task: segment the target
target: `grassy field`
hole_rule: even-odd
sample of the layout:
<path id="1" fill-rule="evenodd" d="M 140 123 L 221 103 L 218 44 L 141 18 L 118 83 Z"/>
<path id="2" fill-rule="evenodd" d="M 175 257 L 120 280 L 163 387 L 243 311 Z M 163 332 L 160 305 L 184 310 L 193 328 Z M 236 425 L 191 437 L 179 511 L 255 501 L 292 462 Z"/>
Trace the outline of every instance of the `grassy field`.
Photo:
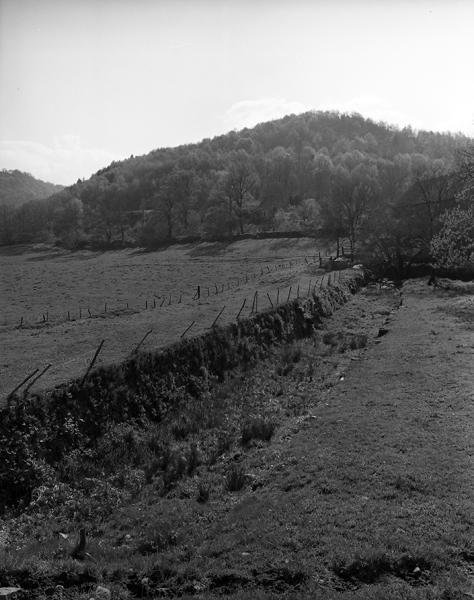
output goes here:
<path id="1" fill-rule="evenodd" d="M 0 584 L 27 587 L 26 597 L 86 600 L 106 587 L 115 599 L 150 598 L 187 598 L 377 600 L 462 600 L 474 596 L 473 491 L 473 444 L 472 295 L 453 290 L 432 290 L 423 282 L 408 282 L 401 297 L 397 290 L 368 288 L 326 320 L 311 338 L 274 349 L 270 358 L 209 388 L 205 416 L 195 402 L 178 415 L 170 415 L 166 476 L 145 476 L 163 432 L 121 424 L 100 440 L 94 454 L 72 455 L 59 467 L 64 481 L 75 482 L 74 494 L 66 483 L 38 490 L 25 514 L 0 526 Z M 69 557 L 81 526 L 87 527 L 87 556 L 80 560 Z"/>
<path id="2" fill-rule="evenodd" d="M 189 324 L 195 322 L 188 335 L 198 334 L 210 327 L 220 311 L 225 307 L 218 323 L 233 321 L 246 298 L 246 304 L 241 316 L 250 314 L 255 291 L 259 291 L 258 310 L 266 309 L 277 300 L 278 289 L 280 302 L 286 301 L 291 285 L 294 298 L 299 283 L 301 294 L 318 274 L 314 260 L 317 252 L 314 239 L 279 239 L 275 240 L 245 240 L 230 244 L 220 243 L 206 243 L 176 246 L 153 252 L 130 250 L 100 253 L 85 251 L 72 253 L 46 247 L 5 249 L 0 253 L 0 315 L 0 343 L 2 347 L 0 399 L 13 389 L 28 373 L 52 364 L 46 374 L 32 387 L 32 391 L 57 384 L 67 379 L 84 373 L 100 341 L 105 340 L 97 365 L 120 360 L 128 356 L 147 332 L 153 330 L 142 346 L 143 350 L 164 346 L 177 340 Z M 201 299 L 193 299 L 198 285 L 201 286 Z"/>

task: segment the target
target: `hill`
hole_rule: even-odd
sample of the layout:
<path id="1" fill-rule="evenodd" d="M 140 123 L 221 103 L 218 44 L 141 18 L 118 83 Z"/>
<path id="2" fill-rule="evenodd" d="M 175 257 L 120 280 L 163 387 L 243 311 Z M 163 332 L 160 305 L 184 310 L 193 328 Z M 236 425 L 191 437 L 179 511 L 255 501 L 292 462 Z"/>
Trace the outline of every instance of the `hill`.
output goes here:
<path id="1" fill-rule="evenodd" d="M 61 190 L 63 186 L 57 185 L 37 179 L 28 173 L 22 172 L 18 170 L 8 170 L 4 169 L 0 171 L 0 205 L 8 205 L 17 207 L 29 201 L 44 199 Z"/>
<path id="2" fill-rule="evenodd" d="M 456 157 L 473 142 L 463 135 L 401 129 L 354 114 L 347 115 L 334 112 L 306 112 L 204 140 L 199 143 L 155 150 L 146 155 L 112 163 L 85 181 L 80 181 L 56 194 L 32 217 L 26 210 L 5 235 L 5 225 L 0 222 L 0 244 L 56 239 L 67 248 L 92 243 L 111 247 L 114 243 L 152 246 L 189 236 L 212 239 L 247 233 L 297 230 L 312 233 L 319 229 L 336 244 L 344 239 L 354 254 L 362 241 L 371 237 L 362 229 L 369 223 L 372 230 L 378 225 L 402 221 L 401 229 L 407 231 L 407 217 L 419 228 L 429 220 L 429 229 L 413 231 L 412 240 L 423 239 L 424 249 L 429 248 L 430 238 L 436 232 L 440 215 L 454 201 L 454 187 L 445 185 L 446 177 L 457 169 Z M 401 203 L 415 206 L 415 211 L 402 211 L 401 219 L 391 211 Z M 400 255 L 400 247 L 393 250 L 389 239 L 390 255 Z M 418 189 L 425 180 L 431 184 Z M 378 223 L 370 222 L 373 215 Z"/>

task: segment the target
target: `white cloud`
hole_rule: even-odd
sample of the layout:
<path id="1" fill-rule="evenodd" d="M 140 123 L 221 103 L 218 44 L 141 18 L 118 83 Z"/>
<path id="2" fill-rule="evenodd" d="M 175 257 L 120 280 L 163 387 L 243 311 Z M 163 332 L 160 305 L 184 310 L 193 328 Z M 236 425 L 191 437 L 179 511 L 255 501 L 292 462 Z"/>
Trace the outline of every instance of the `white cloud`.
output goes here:
<path id="1" fill-rule="evenodd" d="M 335 102 L 331 104 L 326 104 L 318 106 L 318 110 L 336 110 L 343 113 L 350 113 L 355 112 L 360 114 L 364 117 L 377 122 L 382 121 L 389 124 L 402 126 L 409 125 L 415 128 L 422 128 L 422 124 L 415 119 L 409 117 L 386 100 L 376 96 L 368 96 L 358 96 L 342 102 Z"/>
<path id="2" fill-rule="evenodd" d="M 51 146 L 29 141 L 0 141 L 0 167 L 6 169 L 16 169 L 28 172 L 34 176 L 43 180 L 66 185 L 73 183 L 79 178 L 86 178 L 99 169 L 106 166 L 119 157 L 104 149 L 87 147 L 83 146 L 79 137 L 73 135 L 55 136 Z"/>
<path id="3" fill-rule="evenodd" d="M 280 118 L 288 114 L 305 112 L 310 109 L 306 105 L 298 101 L 290 101 L 283 98 L 278 98 L 271 97 L 252 100 L 246 100 L 235 103 L 226 111 L 222 118 L 225 130 L 234 129 L 241 129 L 247 127 L 252 127 L 259 123 Z"/>
<path id="4" fill-rule="evenodd" d="M 343 102 L 335 103 L 331 105 L 320 106 L 320 110 L 336 110 L 347 113 L 356 112 L 367 118 L 377 121 L 382 121 L 393 125 L 404 126 L 409 125 L 413 128 L 419 130 L 429 130 L 445 132 L 457 132 L 461 131 L 468 135 L 474 135 L 474 120 L 469 121 L 469 114 L 465 111 L 453 112 L 449 119 L 442 118 L 439 113 L 427 110 L 423 115 L 408 114 L 396 107 L 388 100 L 380 97 L 367 95 L 355 97 Z"/>

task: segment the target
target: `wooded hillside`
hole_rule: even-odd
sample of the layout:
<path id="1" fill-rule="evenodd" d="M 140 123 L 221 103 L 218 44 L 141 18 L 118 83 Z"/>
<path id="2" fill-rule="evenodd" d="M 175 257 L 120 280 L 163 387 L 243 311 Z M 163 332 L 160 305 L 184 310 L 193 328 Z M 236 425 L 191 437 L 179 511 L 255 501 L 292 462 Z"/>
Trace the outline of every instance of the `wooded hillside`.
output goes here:
<path id="1" fill-rule="evenodd" d="M 112 163 L 87 180 L 78 182 L 51 197 L 47 204 L 27 204 L 15 212 L 4 213 L 0 228 L 0 244 L 40 240 L 57 240 L 68 248 L 87 243 L 134 243 L 152 246 L 184 236 L 214 237 L 265 231 L 318 230 L 337 244 L 344 239 L 353 253 L 368 245 L 386 260 L 403 262 L 428 251 L 431 239 L 440 227 L 440 218 L 446 209 L 459 201 L 459 185 L 453 176 L 467 159 L 470 140 L 464 136 L 403 129 L 372 121 L 356 114 L 349 115 L 332 112 L 310 112 L 283 118 L 193 144 L 155 150 L 146 155 Z"/>
<path id="2" fill-rule="evenodd" d="M 8 170 L 4 169 L 0 171 L 0 205 L 8 205 L 16 207 L 30 201 L 44 199 L 61 190 L 63 186 L 52 184 L 35 178 L 28 173 L 22 172 L 18 170 Z"/>

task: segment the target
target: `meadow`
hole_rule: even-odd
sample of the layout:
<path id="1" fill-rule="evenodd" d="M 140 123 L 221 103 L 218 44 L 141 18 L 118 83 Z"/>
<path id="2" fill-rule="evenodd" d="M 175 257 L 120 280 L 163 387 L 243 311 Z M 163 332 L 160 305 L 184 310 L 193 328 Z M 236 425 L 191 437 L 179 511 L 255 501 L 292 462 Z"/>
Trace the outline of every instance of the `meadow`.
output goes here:
<path id="1" fill-rule="evenodd" d="M 107 364 L 122 360 L 132 353 L 148 332 L 139 350 L 148 350 L 165 346 L 178 340 L 189 326 L 188 336 L 199 334 L 210 328 L 217 316 L 219 324 L 229 323 L 239 314 L 245 318 L 255 309 L 259 311 L 284 302 L 304 292 L 320 278 L 323 272 L 318 269 L 318 249 L 314 239 L 244 240 L 232 243 L 204 243 L 174 246 L 154 252 L 131 249 L 109 252 L 70 252 L 46 246 L 5 248 L 0 252 L 0 342 L 2 347 L 0 393 L 2 399 L 31 372 L 51 365 L 46 373 L 32 386 L 31 391 L 53 386 L 85 372 L 100 342 L 104 343 L 96 364 Z M 259 302 L 255 306 L 255 292 Z M 200 298 L 196 297 L 200 285 Z"/>

